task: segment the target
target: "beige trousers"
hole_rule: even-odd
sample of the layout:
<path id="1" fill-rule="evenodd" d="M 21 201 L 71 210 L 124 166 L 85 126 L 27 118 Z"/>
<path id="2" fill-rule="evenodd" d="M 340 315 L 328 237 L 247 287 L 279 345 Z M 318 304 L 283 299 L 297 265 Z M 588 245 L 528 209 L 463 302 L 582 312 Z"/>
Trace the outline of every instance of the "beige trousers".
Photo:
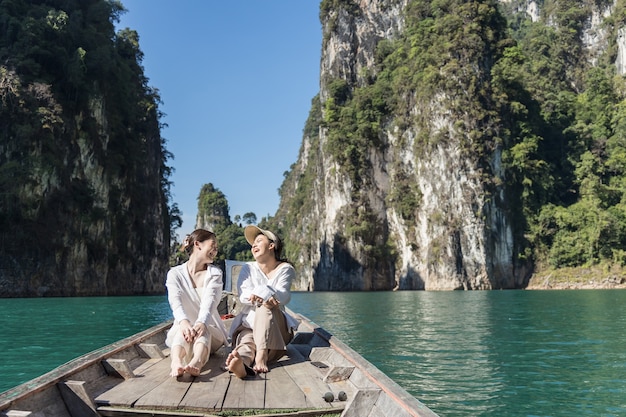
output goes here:
<path id="1" fill-rule="evenodd" d="M 294 336 L 288 328 L 285 316 L 279 308 L 268 309 L 265 305 L 256 308 L 253 325 L 253 329 L 240 325 L 233 334 L 234 348 L 239 354 L 247 366 L 253 366 L 257 350 L 268 349 L 268 363 L 279 359 L 286 353 L 286 346 Z"/>

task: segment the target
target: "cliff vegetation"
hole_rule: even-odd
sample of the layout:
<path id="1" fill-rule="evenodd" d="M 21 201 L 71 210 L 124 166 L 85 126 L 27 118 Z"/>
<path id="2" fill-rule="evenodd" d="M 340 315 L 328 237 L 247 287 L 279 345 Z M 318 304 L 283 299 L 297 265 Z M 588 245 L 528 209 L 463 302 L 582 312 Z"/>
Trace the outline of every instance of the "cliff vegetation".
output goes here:
<path id="1" fill-rule="evenodd" d="M 251 224 L 257 224 L 257 218 L 255 214 L 251 212 L 245 213 L 241 218 L 237 216 L 232 220 L 230 216 L 230 209 L 225 195 L 211 183 L 203 185 L 198 197 L 198 207 L 196 223 L 196 228 L 203 228 L 214 232 L 217 236 L 219 251 L 216 260 L 218 264 L 222 265 L 225 260 L 230 260 L 249 261 L 254 260 L 250 251 L 250 246 L 246 240 L 243 231 L 245 226 Z M 264 218 L 259 223 L 260 228 L 264 226 Z"/>
<path id="2" fill-rule="evenodd" d="M 171 230 L 181 224 L 177 206 L 170 201 L 170 155 L 160 134 L 160 98 L 157 90 L 149 86 L 142 67 L 142 54 L 137 33 L 129 28 L 115 33 L 114 24 L 125 10 L 119 1 L 91 0 L 2 0 L 0 9 L 0 296 L 74 296 L 164 293 L 163 278 L 167 270 Z"/>
<path id="3" fill-rule="evenodd" d="M 361 1 L 323 0 L 320 15 L 324 30 L 320 95 L 313 100 L 300 154 L 280 189 L 282 203 L 273 222 L 286 237 L 289 257 L 297 259 L 302 289 L 469 289 L 526 288 L 533 274 L 606 265 L 619 272 L 626 262 L 626 108 L 623 58 L 625 51 L 625 2 L 591 2 L 574 0 L 522 1 L 399 0 Z"/>

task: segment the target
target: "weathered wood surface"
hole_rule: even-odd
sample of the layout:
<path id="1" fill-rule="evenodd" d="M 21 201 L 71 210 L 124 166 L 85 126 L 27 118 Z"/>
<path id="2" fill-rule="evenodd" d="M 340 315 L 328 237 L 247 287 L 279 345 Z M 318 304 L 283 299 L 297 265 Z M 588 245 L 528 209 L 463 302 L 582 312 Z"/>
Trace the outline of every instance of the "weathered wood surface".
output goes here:
<path id="1" fill-rule="evenodd" d="M 90 394 L 99 393 L 118 384 L 121 379 L 107 375 L 102 361 L 110 358 L 125 359 L 134 358 L 133 363 L 137 363 L 141 360 L 135 345 L 146 342 L 162 344 L 164 332 L 170 327 L 172 323 L 163 323 L 132 336 L 101 348 L 68 362 L 43 375 L 7 391 L 0 393 L 0 416 L 11 415 L 17 415 L 21 411 L 32 413 L 27 415 L 42 417 L 74 417 L 69 412 L 63 400 L 58 384 L 69 380 L 85 382 L 85 388 Z"/>
<path id="2" fill-rule="evenodd" d="M 294 314 L 301 319 L 301 325 L 285 356 L 270 367 L 271 371 L 241 380 L 224 369 L 224 363 L 229 350 L 224 348 L 212 355 L 199 376 L 193 377 L 187 374 L 179 378 L 170 377 L 169 349 L 164 346 L 165 335 L 169 325 L 163 324 L 143 332 L 136 338 L 129 338 L 79 358 L 43 376 L 0 395 L 0 416 L 77 417 L 82 415 L 105 416 L 210 416 L 225 410 L 271 410 L 273 416 L 292 415 L 312 417 L 325 413 L 335 413 L 347 417 L 409 416 L 418 417 L 436 417 L 436 415 L 354 351 L 305 318 Z M 333 402 L 326 402 L 323 397 L 326 392 L 332 392 L 335 398 Z M 346 399 L 339 401 L 339 392 L 345 393 Z"/>
<path id="3" fill-rule="evenodd" d="M 261 374 L 241 380 L 224 369 L 224 364 L 228 351 L 224 348 L 213 355 L 198 377 L 192 377 L 187 374 L 179 378 L 169 377 L 169 358 L 161 359 L 151 367 L 134 371 L 136 377 L 124 381 L 94 399 L 98 407 L 135 408 L 139 410 L 210 411 L 260 409 L 279 409 L 300 410 L 316 408 L 325 410 L 342 409 L 346 401 L 329 403 L 323 400 L 324 394 L 333 388 L 322 381 L 324 375 L 294 348 L 290 347 L 287 354 L 271 367 L 270 372 Z"/>

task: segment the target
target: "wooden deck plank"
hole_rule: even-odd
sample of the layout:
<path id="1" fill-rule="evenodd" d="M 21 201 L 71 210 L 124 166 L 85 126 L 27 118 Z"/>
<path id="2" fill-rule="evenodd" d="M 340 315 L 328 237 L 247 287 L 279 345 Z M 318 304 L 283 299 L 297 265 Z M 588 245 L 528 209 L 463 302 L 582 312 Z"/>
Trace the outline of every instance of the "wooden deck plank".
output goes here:
<path id="1" fill-rule="evenodd" d="M 332 389 L 327 384 L 323 382 L 322 378 L 319 374 L 309 362 L 302 363 L 294 364 L 285 369 L 286 371 L 297 384 L 306 396 L 307 402 L 310 407 L 319 408 L 330 408 L 331 404 L 327 403 L 323 398 L 324 394 Z"/>
<path id="2" fill-rule="evenodd" d="M 231 409 L 264 409 L 265 382 L 264 374 L 246 378 L 243 380 L 230 373 L 230 382 L 224 400 L 222 408 L 226 410 Z"/>
<path id="3" fill-rule="evenodd" d="M 169 410 L 178 408 L 181 401 L 190 387 L 194 378 L 190 374 L 185 374 L 181 377 L 175 378 L 169 376 L 170 368 L 168 360 L 168 364 L 167 371 L 161 379 L 161 383 L 148 392 L 143 395 L 135 402 L 134 407 L 140 409 Z"/>
<path id="4" fill-rule="evenodd" d="M 265 408 L 274 409 L 303 409 L 309 407 L 306 396 L 296 383 L 286 371 L 284 365 L 293 360 L 289 357 L 285 357 L 279 364 L 272 366 L 266 376 Z"/>
<path id="5" fill-rule="evenodd" d="M 305 397 L 307 408 L 322 408 L 320 409 L 330 408 L 332 405 L 326 402 L 323 398 L 324 393 L 330 391 L 330 387 L 323 380 L 323 373 L 302 356 L 294 346 L 288 345 L 288 359 L 279 361 L 278 365 L 282 367 L 292 380 L 299 388 Z"/>
<path id="6" fill-rule="evenodd" d="M 221 410 L 223 401 L 230 382 L 230 376 L 228 371 L 223 368 L 226 357 L 218 352 L 211 356 L 209 360 L 203 369 L 200 376 L 196 377 L 179 405 L 180 409 L 199 410 L 197 409 L 210 410 Z"/>
<path id="7" fill-rule="evenodd" d="M 134 368 L 134 372 L 135 374 L 140 376 L 144 376 L 148 369 L 152 368 L 154 366 L 159 366 L 160 363 L 163 367 L 162 362 L 165 360 L 162 358 L 155 358 L 153 359 L 144 360 L 144 361 Z M 170 360 L 168 359 L 167 358 L 166 362 Z"/>
<path id="8" fill-rule="evenodd" d="M 164 359 L 160 360 L 151 360 L 155 362 L 152 366 L 143 368 L 142 373 L 138 373 L 136 378 L 126 380 L 109 390 L 96 397 L 95 401 L 97 405 L 124 407 L 131 407 L 141 397 L 152 390 L 167 378 L 170 372 L 169 359 Z"/>

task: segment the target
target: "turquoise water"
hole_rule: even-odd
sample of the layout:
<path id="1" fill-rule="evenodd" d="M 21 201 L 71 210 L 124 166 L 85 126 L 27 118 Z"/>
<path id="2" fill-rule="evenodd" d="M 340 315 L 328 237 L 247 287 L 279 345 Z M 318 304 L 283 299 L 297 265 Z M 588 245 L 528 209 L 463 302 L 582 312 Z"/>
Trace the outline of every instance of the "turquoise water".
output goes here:
<path id="1" fill-rule="evenodd" d="M 314 293 L 297 300 L 300 311 L 354 348 L 430 408 L 442 416 L 530 416 L 626 416 L 626 290 L 595 290 L 588 291 L 406 292 L 382 293 Z"/>
<path id="2" fill-rule="evenodd" d="M 626 416 L 626 290 L 585 290 L 578 291 L 409 292 L 345 293 L 295 293 L 289 307 L 307 316 L 359 352 L 417 398 L 443 417 L 462 416 L 508 417 L 517 416 Z M 170 314 L 165 297 L 105 297 L 97 298 L 0 299 L 0 322 L 2 330 L 0 365 L 0 392 L 41 374 L 70 359 L 170 318 Z"/>
<path id="3" fill-rule="evenodd" d="M 72 359 L 169 319 L 171 317 L 165 296 L 152 297 L 103 297 L 0 299 L 0 327 L 1 331 L 0 348 L 0 391 L 4 391 L 14 386 L 38 376 Z"/>

